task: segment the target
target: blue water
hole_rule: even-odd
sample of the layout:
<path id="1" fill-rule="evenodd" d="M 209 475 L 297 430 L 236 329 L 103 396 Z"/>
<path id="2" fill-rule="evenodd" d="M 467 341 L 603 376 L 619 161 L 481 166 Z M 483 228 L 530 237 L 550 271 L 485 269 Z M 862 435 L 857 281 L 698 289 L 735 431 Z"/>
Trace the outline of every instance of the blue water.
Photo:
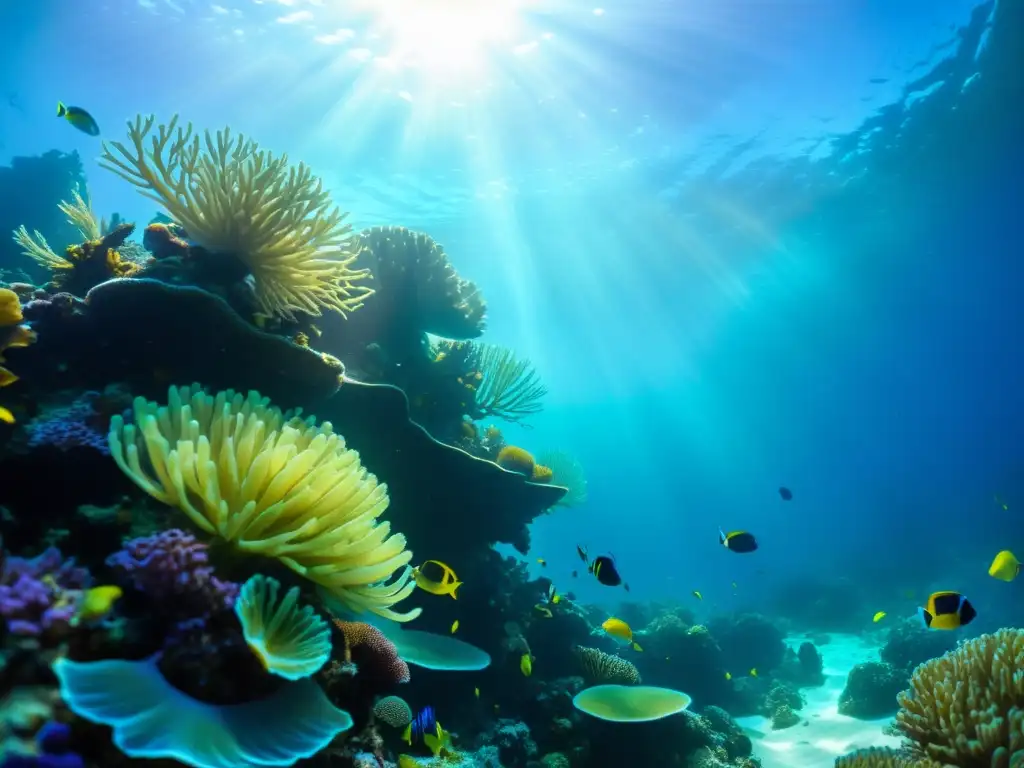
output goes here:
<path id="1" fill-rule="evenodd" d="M 1024 371 L 1019 361 L 1020 205 L 1023 178 L 1020 68 L 985 53 L 988 24 L 1020 25 L 1020 2 L 848 0 L 679 1 L 497 3 L 489 31 L 476 41 L 410 19 L 399 3 L 149 0 L 72 3 L 43 0 L 0 6 L 0 162 L 56 148 L 82 153 L 95 207 L 145 222 L 155 209 L 118 178 L 97 168 L 98 143 L 54 117 L 57 100 L 89 109 L 107 139 L 122 140 L 124 121 L 139 112 L 181 117 L 211 130 L 227 125 L 314 167 L 358 226 L 395 223 L 430 232 L 490 300 L 488 341 L 507 344 L 534 361 L 550 391 L 542 414 L 508 436 L 535 450 L 558 446 L 576 454 L 588 470 L 590 501 L 582 508 L 556 511 L 535 525 L 533 556 L 548 559 L 547 574 L 588 601 L 622 597 L 570 577 L 577 541 L 614 552 L 636 598 L 684 597 L 701 588 L 707 606 L 763 605 L 782 582 L 846 578 L 863 583 L 881 604 L 894 589 L 963 588 L 996 625 L 1021 621 L 1022 605 L 993 598 L 984 570 L 995 549 L 1021 547 L 1024 507 L 1020 444 Z M 717 545 L 717 526 L 756 531 L 762 546 L 758 559 L 733 557 Z M 794 489 L 793 502 L 779 499 L 778 485 Z"/>

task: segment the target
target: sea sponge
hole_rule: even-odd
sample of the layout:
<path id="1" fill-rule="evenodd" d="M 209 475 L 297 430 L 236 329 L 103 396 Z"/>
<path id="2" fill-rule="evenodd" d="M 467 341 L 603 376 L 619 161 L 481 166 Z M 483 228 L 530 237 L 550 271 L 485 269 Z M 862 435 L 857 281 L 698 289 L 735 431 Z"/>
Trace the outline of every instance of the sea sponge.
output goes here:
<path id="1" fill-rule="evenodd" d="M 72 662 L 63 656 L 53 664 L 64 702 L 81 718 L 112 727 L 114 742 L 127 756 L 141 758 L 170 758 L 196 768 L 238 768 L 242 766 L 289 766 L 322 750 L 340 733 L 353 725 L 349 714 L 332 706 L 317 684 L 308 678 L 286 683 L 268 698 L 241 704 L 217 706 L 197 701 L 170 685 L 158 670 L 154 659 L 139 661 L 110 660 L 87 663 Z"/>
<path id="2" fill-rule="evenodd" d="M 847 755 L 839 757 L 835 760 L 835 768 L 941 768 L 939 764 L 927 759 L 920 759 L 900 751 L 887 748 L 870 748 L 856 751 Z"/>
<path id="3" fill-rule="evenodd" d="M 594 648 L 576 646 L 574 651 L 584 671 L 584 675 L 589 682 L 596 683 L 639 685 L 641 681 L 640 673 L 634 664 L 629 661 Z"/>
<path id="4" fill-rule="evenodd" d="M 255 298 L 263 312 L 293 320 L 297 311 L 319 316 L 324 308 L 344 314 L 359 308 L 372 290 L 359 283 L 369 277 L 369 271 L 353 269 L 359 245 L 345 214 L 332 204 L 328 193 L 306 165 L 289 166 L 287 155 L 276 156 L 259 148 L 257 143 L 240 134 L 234 137 L 228 127 L 214 135 L 206 130 L 203 142 L 190 124 L 179 128 L 177 114 L 150 139 L 156 117 L 138 117 L 127 125 L 131 149 L 119 142 L 104 143 L 100 164 L 136 186 L 143 195 L 162 204 L 177 223 L 184 227 L 190 239 L 212 253 L 231 254 L 244 263 L 255 281 Z"/>
<path id="5" fill-rule="evenodd" d="M 528 451 L 516 446 L 505 446 L 499 452 L 495 461 L 503 469 L 521 474 L 528 478 L 532 478 L 536 466 L 534 458 Z"/>
<path id="6" fill-rule="evenodd" d="M 551 468 L 540 464 L 535 464 L 532 473 L 531 482 L 547 484 L 551 482 L 553 477 L 553 472 Z"/>
<path id="7" fill-rule="evenodd" d="M 1024 759 L 1024 630 L 1005 629 L 964 642 L 959 648 L 916 667 L 909 688 L 898 696 L 901 709 L 896 715 L 898 729 L 912 741 L 914 749 L 940 763 L 952 764 L 964 768 L 1002 768 L 1019 765 Z"/>
<path id="8" fill-rule="evenodd" d="M 615 722 L 645 722 L 662 719 L 686 710 L 691 702 L 691 698 L 687 694 L 670 689 L 650 686 L 598 685 L 583 690 L 574 697 L 573 703 L 576 708 L 585 713 L 603 720 Z"/>
<path id="9" fill-rule="evenodd" d="M 357 612 L 368 611 L 403 622 L 419 616 L 419 608 L 401 615 L 391 608 L 414 590 L 405 538 L 400 534 L 390 535 L 390 525 L 377 519 L 388 505 L 387 489 L 361 466 L 357 452 L 350 450 L 327 422 L 317 426 L 313 418 L 303 420 L 291 411 L 283 413 L 254 391 L 245 396 L 230 390 L 211 397 L 197 386 L 170 388 L 167 407 L 137 397 L 134 402 L 134 424 L 126 424 L 119 415 L 112 419 L 109 435 L 111 453 L 121 470 L 145 491 L 158 500 L 181 509 L 197 527 L 228 542 L 242 552 L 275 558 Z"/>
<path id="10" fill-rule="evenodd" d="M 361 673 L 365 672 L 389 685 L 408 682 L 410 678 L 409 665 L 400 657 L 396 646 L 375 626 L 365 623 L 334 619 L 333 622 L 344 638 L 345 647 L 344 654 L 346 662 L 355 662 Z"/>
<path id="11" fill-rule="evenodd" d="M 234 608 L 241 624 L 246 642 L 268 671 L 289 680 L 296 680 L 313 675 L 327 662 L 331 654 L 330 630 L 326 622 L 308 605 L 300 609 L 297 604 L 299 593 L 298 587 L 291 587 L 279 604 L 278 597 L 281 585 L 276 579 L 257 574 L 243 584 Z"/>
<path id="12" fill-rule="evenodd" d="M 408 703 L 399 696 L 388 696 L 377 700 L 372 709 L 374 717 L 392 727 L 402 729 L 412 721 L 412 712 Z"/>

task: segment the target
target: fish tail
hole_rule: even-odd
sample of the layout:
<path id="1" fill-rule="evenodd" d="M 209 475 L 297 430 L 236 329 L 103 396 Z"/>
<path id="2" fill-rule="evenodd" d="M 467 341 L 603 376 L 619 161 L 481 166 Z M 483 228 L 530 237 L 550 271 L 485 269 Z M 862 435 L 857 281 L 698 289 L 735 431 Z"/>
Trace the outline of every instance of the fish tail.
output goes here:
<path id="1" fill-rule="evenodd" d="M 456 593 L 458 589 L 462 584 L 462 582 L 457 582 L 452 588 L 449 594 L 453 599 L 457 599 Z"/>
<path id="2" fill-rule="evenodd" d="M 63 103 L 59 101 L 57 107 L 57 117 L 65 117 L 67 113 L 67 109 Z"/>

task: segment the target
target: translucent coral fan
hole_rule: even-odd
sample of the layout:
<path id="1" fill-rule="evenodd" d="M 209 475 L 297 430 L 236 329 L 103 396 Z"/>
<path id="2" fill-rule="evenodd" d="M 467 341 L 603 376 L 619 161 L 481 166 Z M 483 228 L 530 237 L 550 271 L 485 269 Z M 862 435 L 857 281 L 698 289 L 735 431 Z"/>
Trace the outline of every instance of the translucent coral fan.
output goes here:
<path id="1" fill-rule="evenodd" d="M 326 622 L 316 614 L 311 606 L 298 607 L 299 588 L 290 588 L 282 599 L 278 601 L 281 584 L 275 579 L 258 574 L 245 581 L 235 605 L 235 612 L 242 626 L 245 640 L 269 672 L 290 680 L 296 680 L 313 675 L 327 662 L 331 653 L 330 631 Z"/>
<path id="2" fill-rule="evenodd" d="M 553 450 L 541 454 L 536 457 L 538 465 L 548 468 L 551 473 L 550 483 L 568 488 L 568 492 L 559 503 L 566 507 L 578 506 L 586 502 L 588 495 L 586 474 L 581 462 L 573 455 L 565 451 Z"/>
<path id="3" fill-rule="evenodd" d="M 372 290 L 358 283 L 369 276 L 369 271 L 352 269 L 359 245 L 344 214 L 332 203 L 321 182 L 305 164 L 289 167 L 287 155 L 274 156 L 243 135 L 233 136 L 229 128 L 200 137 L 190 124 L 180 128 L 177 115 L 151 135 L 156 118 L 139 116 L 127 125 L 131 149 L 120 142 L 105 143 L 100 165 L 130 182 L 147 197 L 163 205 L 176 222 L 188 232 L 189 238 L 211 252 L 234 255 L 248 267 L 255 281 L 256 299 L 264 313 L 292 319 L 297 311 L 319 316 L 324 308 L 345 314 L 359 308 Z"/>
<path id="4" fill-rule="evenodd" d="M 517 358 L 512 350 L 493 345 L 479 345 L 479 363 L 482 379 L 476 394 L 476 413 L 472 414 L 475 420 L 494 416 L 514 423 L 542 410 L 541 400 L 548 392 L 529 360 Z"/>
<path id="5" fill-rule="evenodd" d="M 960 768 L 999 768 L 1024 764 L 1024 630 L 1005 629 L 964 642 L 959 648 L 919 666 L 913 673 L 910 689 L 899 695 L 900 710 L 897 714 L 897 727 L 920 753 L 940 763 L 956 765 Z"/>
<path id="6" fill-rule="evenodd" d="M 112 727 L 115 743 L 127 756 L 141 758 L 171 758 L 196 768 L 239 768 L 243 766 L 289 766 L 322 750 L 340 733 L 351 727 L 352 721 L 347 713 L 334 707 L 310 678 L 287 683 L 266 699 L 228 706 L 216 706 L 197 701 L 171 686 L 161 675 L 153 659 L 135 662 L 116 660 L 80 663 L 61 658 L 52 666 L 60 683 L 61 695 L 71 710 L 85 719 Z"/>
<path id="7" fill-rule="evenodd" d="M 589 683 L 599 683 L 637 685 L 641 682 L 640 674 L 636 667 L 629 661 L 594 648 L 576 646 L 574 652 L 579 660 L 585 676 Z"/>
<path id="8" fill-rule="evenodd" d="M 404 536 L 390 533 L 390 525 L 377 519 L 389 504 L 385 487 L 359 463 L 358 454 L 348 448 L 327 421 L 317 427 L 314 418 L 303 420 L 293 412 L 283 412 L 252 391 L 246 397 L 229 390 L 212 397 L 197 386 L 170 388 L 167 407 L 136 397 L 133 426 L 115 416 L 109 434 L 112 455 L 120 468 L 142 489 L 162 502 L 178 507 L 202 530 L 225 540 L 242 552 L 275 558 L 358 612 L 368 610 L 393 620 L 408 621 L 419 615 L 419 608 L 401 615 L 391 608 L 414 590 Z"/>

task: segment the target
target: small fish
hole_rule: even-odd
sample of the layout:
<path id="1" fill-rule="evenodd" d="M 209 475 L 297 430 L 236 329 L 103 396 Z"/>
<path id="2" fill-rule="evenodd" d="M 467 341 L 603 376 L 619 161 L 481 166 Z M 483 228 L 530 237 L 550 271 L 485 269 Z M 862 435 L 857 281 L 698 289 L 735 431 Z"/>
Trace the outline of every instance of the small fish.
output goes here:
<path id="1" fill-rule="evenodd" d="M 401 737 L 402 740 L 410 746 L 421 741 L 425 735 L 436 732 L 437 724 L 433 708 L 434 707 L 428 706 L 418 712 L 411 722 L 407 725 Z"/>
<path id="2" fill-rule="evenodd" d="M 748 553 L 756 551 L 759 548 L 755 538 L 751 533 L 743 531 L 734 531 L 726 533 L 719 528 L 720 542 L 723 546 L 732 551 L 738 553 Z"/>
<path id="3" fill-rule="evenodd" d="M 630 588 L 629 584 L 624 582 L 623 585 L 624 588 L 627 593 L 631 591 Z"/>
<path id="4" fill-rule="evenodd" d="M 693 596 L 700 601 L 704 600 L 703 599 L 702 593 L 698 590 L 694 590 L 692 593 Z"/>
<path id="5" fill-rule="evenodd" d="M 621 577 L 618 572 L 612 557 L 603 555 L 596 558 L 590 566 L 589 570 L 601 584 L 613 587 L 618 586 L 623 583 Z"/>
<path id="6" fill-rule="evenodd" d="M 577 570 L 573 570 L 571 574 L 572 579 L 573 578 L 577 578 L 578 576 L 578 572 Z"/>
<path id="7" fill-rule="evenodd" d="M 424 735 L 423 740 L 426 747 L 429 748 L 436 759 L 442 751 L 451 751 L 451 740 L 450 733 L 444 730 L 439 722 L 435 722 L 435 731 Z"/>
<path id="8" fill-rule="evenodd" d="M 552 618 L 553 615 L 550 609 L 543 604 L 539 603 L 534 605 L 534 609 L 538 611 L 540 614 L 546 618 Z"/>
<path id="9" fill-rule="evenodd" d="M 456 619 L 451 626 L 450 631 L 451 634 L 453 634 L 458 630 L 459 626 L 459 621 L 460 620 Z"/>
<path id="10" fill-rule="evenodd" d="M 98 586 L 84 592 L 76 614 L 72 619 L 71 624 L 75 626 L 83 622 L 95 621 L 104 617 L 112 610 L 114 604 L 123 594 L 121 588 L 114 586 Z"/>
<path id="11" fill-rule="evenodd" d="M 994 497 L 997 504 L 1001 506 L 1003 510 L 1008 510 L 1008 505 L 1004 501 L 998 493 Z"/>
<path id="12" fill-rule="evenodd" d="M 555 594 L 551 597 L 550 602 L 555 605 L 559 604 L 561 601 L 561 595 Z"/>
<path id="13" fill-rule="evenodd" d="M 737 584 L 734 580 L 731 584 L 733 590 L 737 590 L 738 588 Z"/>
<path id="14" fill-rule="evenodd" d="M 778 490 L 780 496 L 782 500 L 787 501 L 792 500 L 793 496 L 791 490 L 785 487 L 780 487 Z"/>
<path id="15" fill-rule="evenodd" d="M 1021 564 L 1011 551 L 1005 550 L 999 552 L 995 557 L 988 571 L 989 575 L 997 579 L 1007 582 L 1011 582 L 1020 574 L 1021 568 Z"/>
<path id="16" fill-rule="evenodd" d="M 474 690 L 474 696 L 479 699 L 480 697 L 480 691 L 479 687 L 475 687 Z"/>
<path id="17" fill-rule="evenodd" d="M 670 656 L 666 656 L 665 659 L 666 662 L 669 662 L 671 658 Z"/>
<path id="18" fill-rule="evenodd" d="M 726 671 L 724 676 L 727 681 L 731 680 L 732 678 L 732 676 L 730 672 Z"/>
<path id="19" fill-rule="evenodd" d="M 532 657 L 528 652 L 522 655 L 520 662 L 520 669 L 523 675 L 527 677 L 531 676 L 532 672 Z"/>
<path id="20" fill-rule="evenodd" d="M 758 671 L 756 668 L 752 668 L 749 672 L 749 676 L 756 678 L 758 677 Z"/>
<path id="21" fill-rule="evenodd" d="M 398 768 L 419 768 L 420 764 L 415 758 L 405 754 L 401 754 L 398 758 Z"/>
<path id="22" fill-rule="evenodd" d="M 873 619 L 872 619 L 874 623 L 877 623 L 883 619 L 887 615 L 885 611 L 879 611 L 874 614 Z"/>
<path id="23" fill-rule="evenodd" d="M 642 651 L 642 648 L 634 641 L 632 631 L 630 627 L 626 622 L 614 617 L 610 617 L 601 625 L 605 633 L 622 645 L 629 645 L 636 651 Z"/>
<path id="24" fill-rule="evenodd" d="M 58 102 L 57 111 L 57 116 L 66 120 L 73 126 L 79 130 L 91 136 L 97 136 L 100 132 L 98 125 L 93 117 L 84 109 L 77 107 L 67 107 L 62 102 Z"/>
<path id="25" fill-rule="evenodd" d="M 537 562 L 540 566 L 545 567 L 547 566 L 547 562 L 545 559 L 541 558 L 537 558 Z"/>
<path id="26" fill-rule="evenodd" d="M 970 623 L 977 615 L 975 608 L 964 596 L 957 592 L 951 591 L 941 591 L 930 594 L 925 607 L 918 608 L 918 613 L 924 626 L 931 629 L 944 630 L 953 630 Z"/>
<path id="27" fill-rule="evenodd" d="M 589 563 L 587 551 L 582 545 L 577 545 L 576 549 L 579 556 L 581 560 L 585 563 Z"/>
<path id="28" fill-rule="evenodd" d="M 456 592 L 462 583 L 451 568 L 442 562 L 434 560 L 427 560 L 420 566 L 413 569 L 413 576 L 416 583 L 423 590 L 435 595 L 450 595 L 453 599 L 457 599 Z M 427 570 L 436 571 L 440 568 L 440 581 L 430 577 L 423 571 Z"/>
<path id="29" fill-rule="evenodd" d="M 15 418 L 12 412 L 8 409 L 0 405 L 0 421 L 9 424 L 15 424 Z"/>

